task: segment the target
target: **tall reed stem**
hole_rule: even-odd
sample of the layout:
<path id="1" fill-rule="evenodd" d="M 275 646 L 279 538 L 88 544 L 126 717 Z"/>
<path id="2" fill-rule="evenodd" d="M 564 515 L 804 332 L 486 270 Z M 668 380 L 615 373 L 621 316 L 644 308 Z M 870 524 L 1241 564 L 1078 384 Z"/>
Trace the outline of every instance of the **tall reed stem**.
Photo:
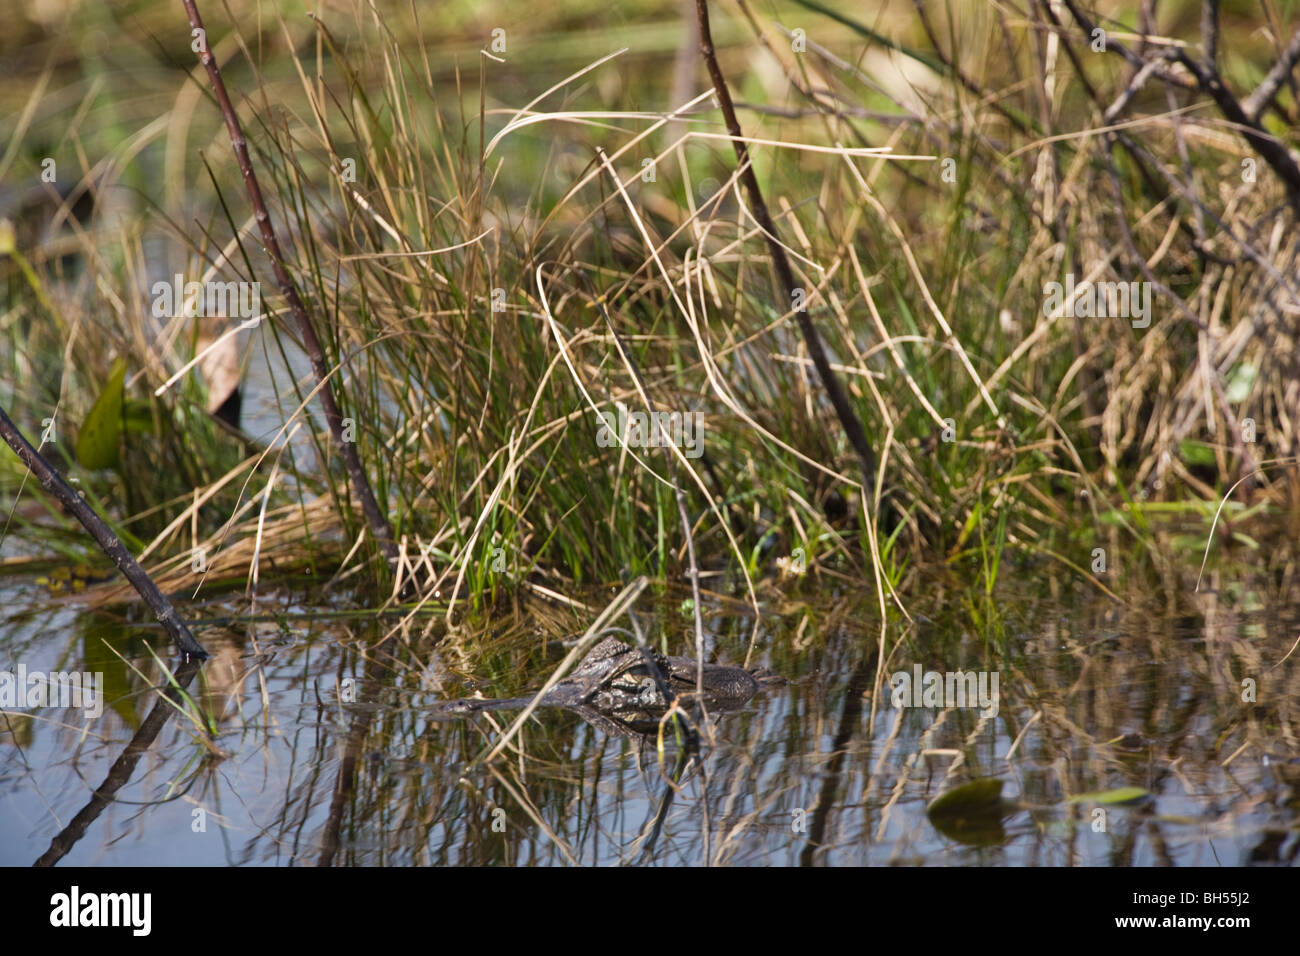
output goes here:
<path id="1" fill-rule="evenodd" d="M 748 157 L 748 151 L 726 81 L 717 61 L 710 30 L 706 0 L 696 0 L 701 49 L 738 161 L 740 179 L 748 194 L 753 214 L 765 237 L 778 280 L 790 302 L 794 301 L 797 284 L 785 250 L 778 240 L 776 229 Z M 867 501 L 873 497 L 875 487 L 876 457 L 866 436 L 865 430 L 827 357 L 819 333 L 805 308 L 794 313 L 810 357 L 850 443 L 859 457 Z"/>
<path id="2" fill-rule="evenodd" d="M 320 341 L 294 284 L 288 274 L 272 221 L 257 179 L 237 115 L 228 95 L 194 0 L 183 0 L 192 29 L 201 37 L 199 57 L 208 74 L 215 97 L 222 112 L 266 250 L 270 257 L 277 286 L 287 302 L 297 325 L 319 387 L 320 399 L 333 440 L 339 446 L 353 491 L 360 501 L 367 523 L 383 554 L 395 569 L 398 558 L 398 550 L 386 517 L 379 507 L 354 442 L 344 441 L 342 416 L 329 381 L 330 373 Z"/>

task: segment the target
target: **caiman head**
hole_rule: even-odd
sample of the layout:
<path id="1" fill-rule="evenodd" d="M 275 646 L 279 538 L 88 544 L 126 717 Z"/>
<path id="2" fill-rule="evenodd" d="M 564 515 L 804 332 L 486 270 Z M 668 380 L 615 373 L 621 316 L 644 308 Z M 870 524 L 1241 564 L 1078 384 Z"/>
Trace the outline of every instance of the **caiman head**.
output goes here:
<path id="1" fill-rule="evenodd" d="M 701 669 L 696 660 L 684 657 L 670 657 L 655 651 L 648 652 L 658 678 L 641 650 L 609 635 L 598 642 L 569 675 L 557 683 L 539 702 L 544 706 L 557 706 L 575 711 L 590 721 L 618 733 L 653 731 L 674 699 L 685 706 L 698 698 L 708 710 L 723 712 L 739 709 L 759 690 L 761 676 L 742 668 L 706 663 L 702 668 L 703 693 L 700 697 Z M 485 710 L 525 707 L 533 698 L 523 697 L 500 700 L 469 700 L 448 702 L 441 707 L 442 713 L 463 716 Z"/>

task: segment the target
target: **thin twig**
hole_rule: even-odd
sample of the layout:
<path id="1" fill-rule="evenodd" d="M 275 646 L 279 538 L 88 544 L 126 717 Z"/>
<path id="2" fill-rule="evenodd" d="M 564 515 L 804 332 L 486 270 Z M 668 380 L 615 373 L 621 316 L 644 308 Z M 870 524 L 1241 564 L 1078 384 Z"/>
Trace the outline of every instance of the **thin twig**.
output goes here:
<path id="1" fill-rule="evenodd" d="M 177 614 L 175 609 L 107 524 L 36 450 L 0 407 L 0 435 L 39 481 L 86 529 L 145 601 L 182 654 L 197 660 L 205 660 L 209 656 Z"/>
<path id="2" fill-rule="evenodd" d="M 793 301 L 797 284 L 785 250 L 777 238 L 777 232 L 748 157 L 748 152 L 725 78 L 718 64 L 709 26 L 707 0 L 695 0 L 700 32 L 701 50 L 737 157 L 739 176 L 748 194 L 753 214 L 764 235 L 778 280 L 788 299 Z M 867 499 L 871 500 L 875 491 L 876 457 L 869 443 L 864 429 L 828 359 L 817 330 L 806 308 L 794 313 L 810 357 L 850 443 L 859 457 Z"/>
<path id="3" fill-rule="evenodd" d="M 1201 24 L 1203 55 L 1203 64 L 1207 71 L 1213 74 L 1218 75 L 1219 25 L 1219 0 L 1202 0 L 1202 9 Z"/>
<path id="4" fill-rule="evenodd" d="M 1242 103 L 1243 109 L 1251 119 L 1257 121 L 1300 60 L 1300 27 L 1297 27 L 1276 63 L 1254 91 Z"/>
<path id="5" fill-rule="evenodd" d="M 1226 87 L 1217 73 L 1210 73 L 1183 51 L 1178 51 L 1174 57 L 1195 76 L 1202 89 L 1214 101 L 1225 118 L 1238 126 L 1238 131 L 1282 180 L 1292 204 L 1300 208 L 1300 168 L 1286 147 L 1256 120 L 1251 118 L 1236 97 Z"/>
<path id="6" fill-rule="evenodd" d="M 386 559 L 395 567 L 398 557 L 398 551 L 392 532 L 372 490 L 355 443 L 344 440 L 342 416 L 333 391 L 328 382 L 330 374 L 321 344 L 302 300 L 287 271 L 272 221 L 257 179 L 237 115 L 228 95 L 194 0 L 183 0 L 191 26 L 200 39 L 199 59 L 207 71 L 216 100 L 221 110 L 258 224 L 264 246 L 271 259 L 275 280 L 293 315 L 319 387 L 321 403 L 333 441 L 339 446 L 353 490 L 360 502 L 370 530 Z"/>
<path id="7" fill-rule="evenodd" d="M 1192 75 L 1200 89 L 1214 101 L 1225 118 L 1238 126 L 1241 134 L 1284 183 L 1291 204 L 1300 208 L 1300 167 L 1283 144 L 1258 123 L 1258 113 L 1252 116 L 1246 107 L 1224 84 L 1216 68 L 1210 68 L 1188 55 L 1184 48 L 1173 48 L 1172 59 L 1183 66 Z M 1141 69 L 1146 62 L 1116 38 L 1107 37 L 1106 51 L 1118 53 L 1137 69 Z M 1073 0 L 1063 0 L 1075 20 L 1086 33 L 1092 33 L 1093 24 Z M 1273 69 L 1277 70 L 1283 62 L 1287 62 L 1293 40 Z M 1246 103 L 1262 108 L 1268 98 L 1262 98 L 1255 104 L 1253 93 Z M 1210 37 L 1206 42 L 1217 51 L 1217 37 Z M 1269 83 L 1274 74 L 1271 70 L 1264 83 Z M 1264 90 L 1269 98 L 1277 91 Z M 1275 82 L 1280 84 L 1284 76 L 1279 76 Z M 1295 56 L 1300 57 L 1300 48 Z"/>

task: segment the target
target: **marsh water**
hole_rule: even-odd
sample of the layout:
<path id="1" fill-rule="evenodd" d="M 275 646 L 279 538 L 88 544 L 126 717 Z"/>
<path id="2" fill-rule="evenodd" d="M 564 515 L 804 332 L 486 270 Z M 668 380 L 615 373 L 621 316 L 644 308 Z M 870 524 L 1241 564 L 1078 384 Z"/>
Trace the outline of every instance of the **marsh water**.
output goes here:
<path id="1" fill-rule="evenodd" d="M 5 707 L 0 738 L 0 863 L 310 866 L 463 864 L 968 865 L 1117 866 L 1291 864 L 1297 860 L 1300 774 L 1297 656 L 1287 657 L 1300 632 L 1293 564 L 1255 554 L 1209 571 L 1197 591 L 1195 562 L 1164 568 L 1107 595 L 1075 574 L 1044 568 L 1006 570 L 991 599 L 945 570 L 928 574 L 927 599 L 889 612 L 882 663 L 880 603 L 866 590 L 760 585 L 760 617 L 737 596 L 711 597 L 704 613 L 709 659 L 769 668 L 785 679 L 702 730 L 698 752 L 682 748 L 669 729 L 662 740 L 611 735 L 562 710 L 539 709 L 495 760 L 474 763 L 508 726 L 514 713 L 482 714 L 472 720 L 430 720 L 430 703 L 450 697 L 515 695 L 540 686 L 591 614 L 541 601 L 448 625 L 443 615 L 371 615 L 263 595 L 250 618 L 244 599 L 186 607 L 213 657 L 174 706 L 155 690 L 175 662 L 159 631 L 136 605 L 92 610 L 27 578 L 4 581 L 0 671 L 98 673 L 104 708 Z M 995 676 L 993 705 L 895 691 L 894 675 L 958 672 Z M 668 653 L 691 653 L 692 624 L 676 591 L 641 598 L 637 618 Z M 943 816 L 926 812 L 935 797 L 987 779 L 976 802 Z M 602 608 L 614 590 L 600 589 L 570 599 Z"/>

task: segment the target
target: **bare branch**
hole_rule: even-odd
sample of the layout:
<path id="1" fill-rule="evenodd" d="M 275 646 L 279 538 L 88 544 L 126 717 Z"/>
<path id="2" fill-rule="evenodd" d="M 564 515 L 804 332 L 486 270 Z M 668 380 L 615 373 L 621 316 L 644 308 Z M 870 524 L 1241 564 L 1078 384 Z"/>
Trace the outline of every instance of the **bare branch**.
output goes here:
<path id="1" fill-rule="evenodd" d="M 785 250 L 776 238 L 777 232 L 748 157 L 748 152 L 725 78 L 718 64 L 709 26 L 707 0 L 695 0 L 700 31 L 701 49 L 737 158 L 740 179 L 747 191 L 754 216 L 764 234 L 780 286 L 792 302 L 797 284 Z M 850 402 L 826 355 L 820 336 L 807 311 L 803 309 L 794 313 L 811 359 L 849 441 L 860 459 L 864 489 L 869 500 L 873 495 L 875 488 L 876 457 L 868 441 L 862 423 Z"/>
<path id="2" fill-rule="evenodd" d="M 1300 60 L 1300 27 L 1297 27 L 1276 63 L 1254 91 L 1242 103 L 1243 110 L 1252 121 L 1257 121 Z"/>
<path id="3" fill-rule="evenodd" d="M 1225 118 L 1239 127 L 1238 131 L 1283 181 L 1292 204 L 1300 207 L 1300 167 L 1284 145 L 1247 114 L 1238 100 L 1224 85 L 1217 74 L 1207 72 L 1204 67 L 1180 50 L 1176 55 L 1177 61 L 1181 63 L 1195 76 L 1203 91 L 1213 99 Z"/>
<path id="4" fill-rule="evenodd" d="M 1202 7 L 1201 27 L 1203 54 L 1203 65 L 1208 72 L 1217 75 L 1218 71 L 1219 27 L 1219 0 L 1203 0 Z"/>
<path id="5" fill-rule="evenodd" d="M 191 27 L 201 39 L 199 57 L 208 74 L 214 95 L 222 112 L 266 250 L 271 259 L 275 280 L 293 315 L 319 387 L 320 401 L 334 442 L 339 446 L 353 490 L 360 502 L 372 534 L 384 555 L 394 567 L 398 561 L 398 550 L 386 517 L 380 509 L 354 443 L 344 440 L 342 416 L 329 380 L 330 374 L 321 344 L 303 302 L 287 271 L 272 221 L 257 179 L 237 115 L 228 95 L 194 0 L 184 0 Z"/>
<path id="6" fill-rule="evenodd" d="M 0 407 L 0 435 L 46 490 L 50 493 L 81 523 L 145 601 L 181 653 L 197 660 L 205 660 L 209 656 L 176 613 L 175 609 L 107 524 L 36 450 Z"/>

